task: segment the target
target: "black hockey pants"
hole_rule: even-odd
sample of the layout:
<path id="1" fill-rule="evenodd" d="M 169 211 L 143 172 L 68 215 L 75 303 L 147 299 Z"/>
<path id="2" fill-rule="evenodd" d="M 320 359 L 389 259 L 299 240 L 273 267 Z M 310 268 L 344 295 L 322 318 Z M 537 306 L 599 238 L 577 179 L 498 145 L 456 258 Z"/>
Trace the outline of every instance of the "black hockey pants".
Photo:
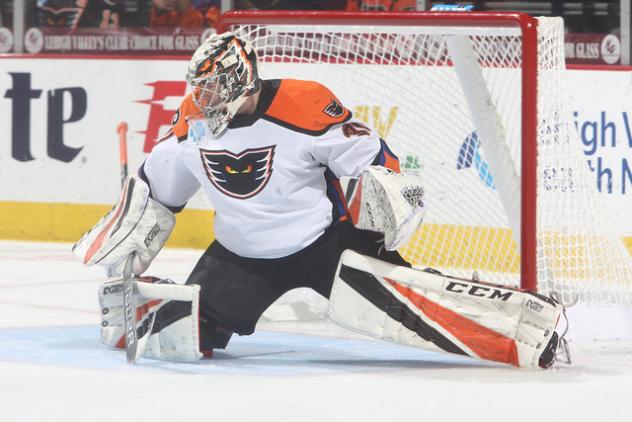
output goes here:
<path id="1" fill-rule="evenodd" d="M 265 310 L 287 291 L 301 287 L 311 288 L 327 299 L 330 295 L 335 272 L 340 256 L 345 249 L 351 249 L 363 254 L 399 265 L 410 266 L 396 251 L 386 251 L 383 247 L 382 235 L 374 232 L 356 229 L 350 222 L 343 222 L 332 226 L 319 238 L 313 244 L 298 252 L 286 257 L 274 259 L 258 259 L 241 257 L 231 252 L 216 241 L 212 243 L 199 260 L 185 284 L 197 284 L 201 286 L 200 297 L 200 349 L 225 348 L 233 332 L 243 335 L 253 334 L 257 322 Z"/>

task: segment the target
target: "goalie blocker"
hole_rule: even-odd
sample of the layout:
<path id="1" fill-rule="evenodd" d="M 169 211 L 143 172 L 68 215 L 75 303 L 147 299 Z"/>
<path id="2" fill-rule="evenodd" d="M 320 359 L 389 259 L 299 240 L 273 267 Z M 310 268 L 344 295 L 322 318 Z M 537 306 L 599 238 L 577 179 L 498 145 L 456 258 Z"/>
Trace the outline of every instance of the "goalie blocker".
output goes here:
<path id="1" fill-rule="evenodd" d="M 330 298 L 329 315 L 332 320 L 345 328 L 391 342 L 437 351 L 446 352 L 523 367 L 550 367 L 555 360 L 558 337 L 554 330 L 564 307 L 555 301 L 538 294 L 470 280 L 455 278 L 394 265 L 346 250 L 339 263 Z"/>

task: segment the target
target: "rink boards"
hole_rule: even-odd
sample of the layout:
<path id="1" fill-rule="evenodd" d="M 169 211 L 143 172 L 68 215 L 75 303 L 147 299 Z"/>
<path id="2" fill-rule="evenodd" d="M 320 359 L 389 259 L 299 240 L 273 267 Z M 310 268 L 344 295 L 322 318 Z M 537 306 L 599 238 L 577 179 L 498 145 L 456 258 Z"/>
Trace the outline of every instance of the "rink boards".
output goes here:
<path id="1" fill-rule="evenodd" d="M 183 81 L 187 61 L 178 59 L 169 60 L 81 58 L 5 58 L 0 58 L 0 126 L 5 141 L 0 144 L 0 175 L 4 181 L 0 186 L 0 238 L 32 240 L 74 241 L 116 202 L 120 188 L 116 126 L 122 120 L 129 124 L 128 142 L 131 172 L 140 165 L 156 138 L 167 129 L 173 113 L 187 89 Z M 583 143 L 584 153 L 590 164 L 610 219 L 616 221 L 631 249 L 632 220 L 624 217 L 632 212 L 629 199 L 632 193 L 632 110 L 628 107 L 632 93 L 632 69 L 608 70 L 574 69 L 567 72 L 574 119 Z M 212 238 L 212 213 L 206 200 L 198 192 L 181 215 L 169 246 L 206 247 Z M 397 115 L 392 109 L 378 108 L 346 94 L 344 86 L 329 85 L 357 117 L 365 119 L 387 139 L 398 126 Z M 472 226 L 487 227 L 484 215 L 473 216 Z M 315 74 L 312 68 L 303 78 Z M 477 169 L 467 169 L 471 177 Z"/>

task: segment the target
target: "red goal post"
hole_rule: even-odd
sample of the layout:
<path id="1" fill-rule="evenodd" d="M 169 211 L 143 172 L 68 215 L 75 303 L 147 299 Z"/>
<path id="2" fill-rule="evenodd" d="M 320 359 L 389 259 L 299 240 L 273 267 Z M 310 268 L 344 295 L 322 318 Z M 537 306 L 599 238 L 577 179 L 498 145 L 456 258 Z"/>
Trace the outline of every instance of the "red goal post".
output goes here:
<path id="1" fill-rule="evenodd" d="M 507 284 L 517 284 L 530 291 L 558 289 L 582 296 L 588 302 L 631 302 L 629 256 L 617 243 L 616 234 L 606 233 L 608 240 L 593 246 L 593 239 L 602 235 L 601 227 L 576 233 L 575 228 L 591 222 L 599 211 L 592 194 L 582 191 L 587 183 L 580 156 L 571 164 L 564 163 L 574 135 L 566 114 L 562 75 L 564 69 L 563 24 L 559 18 L 535 18 L 520 12 L 375 12 L 369 13 L 278 11 L 233 11 L 221 16 L 219 32 L 230 30 L 251 41 L 259 55 L 262 78 L 292 77 L 298 79 L 316 79 L 328 86 L 352 109 L 357 104 L 355 116 L 370 119 L 389 107 L 398 116 L 386 141 L 395 144 L 395 152 L 417 150 L 413 157 L 423 157 L 445 139 L 455 143 L 451 148 L 459 153 L 456 166 L 460 172 L 447 172 L 437 181 L 431 178 L 442 171 L 435 162 L 447 162 L 449 155 L 439 153 L 423 162 L 421 174 L 428 179 L 427 208 L 431 215 L 425 233 L 418 235 L 402 253 L 416 265 L 429 265 L 462 275 L 478 271 L 482 279 Z M 621 267 L 613 287 L 603 285 L 611 275 L 606 268 L 591 269 L 595 260 L 588 256 L 605 247 L 616 257 L 606 265 Z M 590 214 L 569 217 L 570 225 L 557 228 L 555 207 L 572 208 L 590 197 Z M 451 191 L 460 191 L 472 198 L 441 199 Z M 417 129 L 430 132 L 425 139 L 416 145 Z M 491 208 L 491 190 L 495 191 L 495 210 L 488 212 L 478 201 Z M 462 206 L 470 211 L 457 210 L 447 221 L 444 216 Z M 564 202 L 571 192 L 579 199 Z M 393 78 L 406 81 L 398 85 L 391 84 Z M 563 145 L 551 154 L 550 145 Z M 437 98 L 424 104 L 426 96 Z M 433 221 L 435 208 L 441 210 Z M 509 274 L 517 271 L 517 281 Z M 352 93 L 354 85 L 363 85 Z"/>

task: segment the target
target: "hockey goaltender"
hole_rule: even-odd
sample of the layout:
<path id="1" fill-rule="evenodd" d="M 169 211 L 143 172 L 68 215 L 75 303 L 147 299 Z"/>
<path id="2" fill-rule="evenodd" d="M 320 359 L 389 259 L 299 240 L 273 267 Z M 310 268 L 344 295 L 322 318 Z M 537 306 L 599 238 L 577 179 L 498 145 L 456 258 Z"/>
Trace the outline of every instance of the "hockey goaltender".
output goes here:
<path id="1" fill-rule="evenodd" d="M 157 143 L 135 176 L 128 178 L 119 201 L 109 213 L 78 241 L 73 250 L 85 265 L 103 265 L 112 279 L 99 288 L 102 317 L 101 339 L 106 345 L 122 347 L 137 339 L 130 361 L 142 356 L 168 360 L 193 361 L 226 347 L 233 333 L 250 335 L 263 312 L 286 291 L 307 286 L 329 300 L 329 317 L 342 327 L 388 341 L 524 367 L 551 367 L 560 339 L 554 330 L 564 307 L 553 299 L 532 293 L 412 268 L 397 251 L 421 225 L 424 209 L 423 190 L 418 177 L 400 173 L 398 159 L 374 130 L 355 118 L 330 90 L 317 82 L 291 79 L 263 80 L 258 77 L 256 52 L 250 44 L 228 32 L 207 38 L 191 58 L 186 78 L 191 90 L 173 117 L 171 130 Z M 133 276 L 144 272 L 168 238 L 175 223 L 174 216 L 201 187 L 215 208 L 215 239 L 201 257 L 184 285 L 154 278 Z M 126 279 L 134 285 L 136 309 L 124 309 Z M 352 178 L 344 195 L 339 181 L 342 176 Z"/>

